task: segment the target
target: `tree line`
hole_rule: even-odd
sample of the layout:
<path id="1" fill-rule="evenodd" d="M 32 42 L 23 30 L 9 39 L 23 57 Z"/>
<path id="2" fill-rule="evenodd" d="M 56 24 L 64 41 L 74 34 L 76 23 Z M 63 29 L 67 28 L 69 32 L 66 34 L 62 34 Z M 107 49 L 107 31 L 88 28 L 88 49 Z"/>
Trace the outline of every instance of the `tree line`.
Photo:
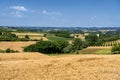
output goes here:
<path id="1" fill-rule="evenodd" d="M 53 53 L 53 54 L 57 53 L 61 53 L 59 54 L 64 53 L 69 53 L 74 52 L 78 50 L 80 50 L 87 47 L 87 43 L 83 41 L 80 40 L 82 39 L 75 39 L 71 42 L 73 43 L 71 44 L 67 41 L 63 40 L 53 41 L 40 41 L 35 44 L 30 45 L 24 48 L 24 51 L 27 52 L 39 52 L 49 54 Z"/>
<path id="2" fill-rule="evenodd" d="M 105 34 L 101 34 L 98 36 L 95 34 L 90 34 L 86 36 L 85 35 L 85 39 L 89 46 L 105 46 L 104 43 L 112 41 L 115 41 L 120 39 L 119 35 L 111 35 Z"/>
<path id="3" fill-rule="evenodd" d="M 24 35 L 26 36 L 24 38 L 20 38 L 16 35 L 10 32 L 0 32 L 0 41 L 29 41 L 30 39 L 28 35 Z"/>

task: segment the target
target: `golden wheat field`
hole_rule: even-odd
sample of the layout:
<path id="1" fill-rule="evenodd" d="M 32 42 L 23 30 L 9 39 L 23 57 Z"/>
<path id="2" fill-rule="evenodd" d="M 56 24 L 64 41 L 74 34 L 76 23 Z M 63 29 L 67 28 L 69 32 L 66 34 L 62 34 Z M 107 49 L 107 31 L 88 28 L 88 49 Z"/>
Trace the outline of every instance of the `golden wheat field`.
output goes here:
<path id="1" fill-rule="evenodd" d="M 35 39 L 40 40 L 41 40 L 41 39 L 45 41 L 48 40 L 45 36 L 44 38 L 44 34 L 40 33 L 27 32 L 20 33 L 16 32 L 11 32 L 14 34 L 15 34 L 20 38 L 24 38 L 26 34 L 27 35 L 28 35 L 30 39 L 35 40 Z"/>
<path id="2" fill-rule="evenodd" d="M 0 54 L 0 80 L 120 80 L 120 55 L 67 55 L 53 56 L 49 56 L 39 53 L 14 53 L 12 54 Z"/>
<path id="3" fill-rule="evenodd" d="M 36 41 L 27 41 L 21 42 L 23 41 L 15 42 L 7 42 L 4 41 L 0 42 L 0 49 L 4 50 L 8 48 L 19 51 L 19 52 L 23 52 L 23 47 L 36 43 Z"/>

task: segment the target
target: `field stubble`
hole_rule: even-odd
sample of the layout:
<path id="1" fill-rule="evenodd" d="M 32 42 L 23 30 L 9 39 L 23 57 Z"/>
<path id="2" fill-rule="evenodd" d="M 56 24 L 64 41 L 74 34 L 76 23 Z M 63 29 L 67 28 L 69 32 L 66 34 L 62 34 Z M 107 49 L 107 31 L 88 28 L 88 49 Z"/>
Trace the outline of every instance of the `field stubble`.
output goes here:
<path id="1" fill-rule="evenodd" d="M 72 55 L 54 56 L 49 56 L 38 53 L 24 53 L 20 54 L 14 53 L 16 54 L 0 54 L 0 78 L 2 80 L 120 80 L 120 59 L 120 55 Z M 1 59 L 3 57 L 4 55 L 4 59 Z"/>
<path id="2" fill-rule="evenodd" d="M 23 41 L 15 42 L 7 42 L 4 41 L 0 42 L 0 49 L 4 50 L 8 48 L 19 51 L 19 52 L 23 52 L 23 47 L 33 44 L 37 43 L 35 42 L 37 41 L 27 41 L 21 42 Z"/>
<path id="3" fill-rule="evenodd" d="M 40 33 L 28 32 L 21 33 L 13 32 L 13 34 L 15 34 L 20 38 L 24 38 L 27 34 L 31 40 L 41 40 L 41 39 L 45 41 L 49 40 L 45 37 L 44 38 L 44 34 Z"/>

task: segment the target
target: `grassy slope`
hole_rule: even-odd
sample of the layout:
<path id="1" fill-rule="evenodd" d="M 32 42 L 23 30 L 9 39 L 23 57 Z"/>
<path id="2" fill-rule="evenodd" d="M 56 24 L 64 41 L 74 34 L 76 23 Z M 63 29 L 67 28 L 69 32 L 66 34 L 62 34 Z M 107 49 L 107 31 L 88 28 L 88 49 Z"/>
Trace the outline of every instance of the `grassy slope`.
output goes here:
<path id="1" fill-rule="evenodd" d="M 47 39 L 53 41 L 60 40 L 73 40 L 70 38 L 65 38 L 56 36 L 53 34 L 47 34 L 46 38 L 49 38 Z"/>
<path id="2" fill-rule="evenodd" d="M 81 54 L 111 54 L 111 48 L 109 47 L 91 47 L 84 49 L 78 52 Z"/>

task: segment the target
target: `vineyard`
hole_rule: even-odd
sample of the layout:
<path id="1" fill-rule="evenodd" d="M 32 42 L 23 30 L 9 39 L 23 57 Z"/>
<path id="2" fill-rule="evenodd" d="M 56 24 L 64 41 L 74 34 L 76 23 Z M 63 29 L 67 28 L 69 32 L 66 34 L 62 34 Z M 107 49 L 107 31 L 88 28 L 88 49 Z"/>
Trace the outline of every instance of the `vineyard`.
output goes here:
<path id="1" fill-rule="evenodd" d="M 116 41 L 105 42 L 102 46 L 112 46 L 116 44 L 120 44 L 120 40 L 116 40 Z"/>
<path id="2" fill-rule="evenodd" d="M 115 40 L 117 41 L 113 41 L 105 42 L 101 45 L 97 44 L 99 45 L 89 46 L 90 47 L 99 47 L 97 46 L 104 47 L 110 47 L 115 45 L 120 44 L 120 40 Z"/>

